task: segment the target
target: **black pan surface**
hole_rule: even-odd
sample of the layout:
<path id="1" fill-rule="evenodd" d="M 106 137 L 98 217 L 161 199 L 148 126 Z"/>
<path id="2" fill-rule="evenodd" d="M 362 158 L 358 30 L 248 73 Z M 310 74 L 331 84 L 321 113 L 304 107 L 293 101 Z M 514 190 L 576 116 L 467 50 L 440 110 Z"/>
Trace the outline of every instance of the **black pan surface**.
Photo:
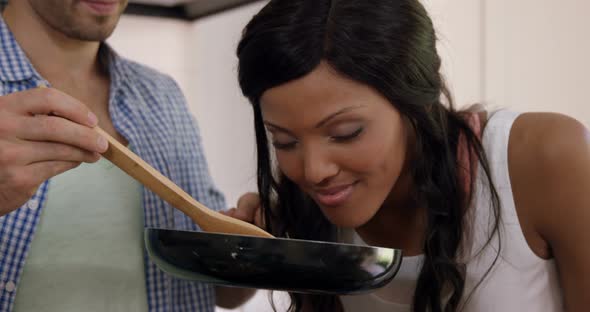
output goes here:
<path id="1" fill-rule="evenodd" d="M 307 293 L 338 294 L 357 294 L 369 292 L 385 285 L 394 278 L 400 266 L 402 258 L 400 250 L 385 248 L 336 243 L 277 238 L 265 238 L 202 232 L 197 232 L 152 228 L 147 228 L 144 236 L 148 255 L 162 271 L 179 278 L 226 286 L 279 290 Z"/>

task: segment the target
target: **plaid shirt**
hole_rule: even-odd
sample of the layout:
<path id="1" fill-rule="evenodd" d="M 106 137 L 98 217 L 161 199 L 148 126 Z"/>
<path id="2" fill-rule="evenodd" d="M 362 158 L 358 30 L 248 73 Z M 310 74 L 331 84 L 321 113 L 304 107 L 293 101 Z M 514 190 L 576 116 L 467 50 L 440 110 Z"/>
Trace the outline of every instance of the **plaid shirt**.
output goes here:
<path id="1" fill-rule="evenodd" d="M 109 106 L 113 123 L 118 132 L 125 137 L 138 155 L 176 183 L 188 193 L 212 209 L 221 209 L 225 207 L 223 196 L 215 187 L 210 177 L 204 156 L 197 126 L 187 108 L 184 97 L 175 82 L 169 77 L 141 65 L 119 57 L 104 44 L 100 51 L 109 57 L 108 66 L 111 78 Z M 46 200 L 49 181 L 42 184 L 34 196 L 22 207 L 11 213 L 0 218 L 0 311 L 11 311 L 21 273 Z M 215 304 L 214 289 L 209 285 L 175 279 L 162 273 L 145 255 L 146 285 L 149 311 L 213 311 Z M 41 84 L 48 84 L 35 70 L 15 40 L 4 21 L 0 18 L 0 96 L 36 87 Z M 143 188 L 143 203 L 146 226 L 194 230 L 198 229 L 190 219 L 164 202 L 150 191 Z"/>

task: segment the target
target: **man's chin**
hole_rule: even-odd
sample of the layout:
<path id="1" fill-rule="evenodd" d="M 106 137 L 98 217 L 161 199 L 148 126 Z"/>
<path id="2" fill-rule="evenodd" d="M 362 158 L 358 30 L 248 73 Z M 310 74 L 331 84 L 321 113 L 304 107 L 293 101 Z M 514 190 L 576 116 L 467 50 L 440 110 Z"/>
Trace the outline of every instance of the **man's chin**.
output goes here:
<path id="1" fill-rule="evenodd" d="M 72 29 L 65 31 L 66 35 L 71 38 L 76 40 L 85 41 L 98 42 L 103 41 L 110 37 L 113 32 L 115 28 L 115 25 L 111 26 L 111 25 L 108 26 L 103 25 L 96 27 L 89 27 L 82 29 Z"/>

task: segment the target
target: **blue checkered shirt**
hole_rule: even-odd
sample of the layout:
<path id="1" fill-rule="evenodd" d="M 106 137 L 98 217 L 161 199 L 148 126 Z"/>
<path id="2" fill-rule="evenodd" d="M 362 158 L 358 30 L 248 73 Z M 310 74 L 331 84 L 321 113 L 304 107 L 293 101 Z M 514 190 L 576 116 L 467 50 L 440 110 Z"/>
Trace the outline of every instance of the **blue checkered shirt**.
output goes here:
<path id="1" fill-rule="evenodd" d="M 177 85 L 171 78 L 146 67 L 120 57 L 103 44 L 103 50 L 110 58 L 108 66 L 111 77 L 110 102 L 110 112 L 113 123 L 118 132 L 125 137 L 138 155 L 176 183 L 188 193 L 209 207 L 217 210 L 225 207 L 223 196 L 215 187 L 210 177 L 204 156 L 197 126 L 188 110 L 183 96 Z M 22 270 L 44 206 L 46 202 L 49 180 L 42 184 L 34 196 L 22 207 L 11 213 L 0 218 L 0 312 L 11 311 Z M 161 271 L 145 256 L 146 287 L 149 311 L 213 311 L 215 306 L 214 289 L 209 285 L 174 279 Z M 48 84 L 35 70 L 15 40 L 4 21 L 0 17 L 0 96 L 36 87 L 42 83 Z M 146 226 L 194 230 L 198 229 L 190 219 L 167 204 L 149 190 L 143 188 L 143 203 Z"/>

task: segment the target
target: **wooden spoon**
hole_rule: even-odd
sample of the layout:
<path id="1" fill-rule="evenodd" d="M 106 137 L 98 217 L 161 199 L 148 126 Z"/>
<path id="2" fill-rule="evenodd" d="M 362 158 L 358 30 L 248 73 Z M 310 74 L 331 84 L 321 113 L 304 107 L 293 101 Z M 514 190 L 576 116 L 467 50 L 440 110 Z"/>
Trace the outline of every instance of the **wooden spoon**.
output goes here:
<path id="1" fill-rule="evenodd" d="M 107 159 L 173 206 L 181 211 L 188 216 L 205 231 L 210 232 L 255 236 L 272 238 L 272 235 L 254 225 L 219 213 L 208 208 L 193 198 L 174 183 L 159 172 L 99 127 L 93 128 L 101 135 L 106 138 L 109 144 L 108 150 L 101 155 Z"/>

